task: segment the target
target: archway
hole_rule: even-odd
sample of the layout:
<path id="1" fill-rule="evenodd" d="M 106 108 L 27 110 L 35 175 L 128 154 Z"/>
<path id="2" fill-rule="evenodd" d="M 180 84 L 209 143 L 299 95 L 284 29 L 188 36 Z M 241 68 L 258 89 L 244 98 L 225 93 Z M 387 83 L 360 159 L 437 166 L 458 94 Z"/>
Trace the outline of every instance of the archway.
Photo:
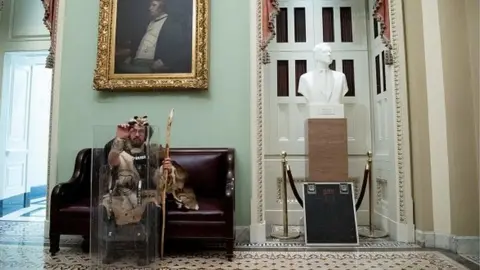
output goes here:
<path id="1" fill-rule="evenodd" d="M 389 96 L 391 104 L 388 110 L 389 117 L 386 122 L 390 124 L 391 138 L 388 147 L 391 154 L 390 176 L 384 176 L 381 172 L 373 173 L 377 189 L 377 205 L 382 205 L 382 199 L 388 206 L 388 214 L 381 214 L 377 207 L 375 211 L 384 216 L 385 228 L 394 240 L 405 242 L 414 242 L 414 235 L 413 204 L 411 190 L 410 154 L 408 104 L 406 85 L 406 69 L 404 40 L 402 3 L 398 0 L 391 0 L 383 2 L 389 6 L 390 16 L 390 26 L 392 65 L 386 67 L 384 82 L 391 90 Z M 267 229 L 269 222 L 267 215 L 270 210 L 267 205 L 272 203 L 273 191 L 269 185 L 272 181 L 272 175 L 268 175 L 268 157 L 269 141 L 272 137 L 267 137 L 268 113 L 267 103 L 269 86 L 267 81 L 268 75 L 268 66 L 264 65 L 263 37 L 262 16 L 264 0 L 251 0 L 251 118 L 252 184 L 250 241 L 257 243 L 266 242 L 268 234 Z M 324 1 L 332 4 L 337 1 Z M 385 196 L 388 184 L 388 196 Z M 311 1 L 297 1 L 306 3 Z M 384 178 L 390 178 L 387 182 Z"/>

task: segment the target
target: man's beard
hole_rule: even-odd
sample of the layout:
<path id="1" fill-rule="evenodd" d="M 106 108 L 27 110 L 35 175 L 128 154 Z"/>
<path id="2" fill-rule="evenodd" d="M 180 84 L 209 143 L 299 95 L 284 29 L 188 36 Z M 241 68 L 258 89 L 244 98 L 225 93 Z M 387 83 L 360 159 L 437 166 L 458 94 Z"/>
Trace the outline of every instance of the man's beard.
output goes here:
<path id="1" fill-rule="evenodd" d="M 132 147 L 137 148 L 141 147 L 144 143 L 144 141 L 138 138 L 135 138 L 131 140 L 131 143 Z"/>
<path id="2" fill-rule="evenodd" d="M 143 147 L 145 142 L 141 140 L 137 139 L 128 139 L 126 142 L 125 146 L 125 150 L 133 154 L 140 153 L 144 151 Z"/>
<path id="3" fill-rule="evenodd" d="M 139 147 L 143 145 L 143 141 L 139 138 L 134 138 L 130 141 L 132 142 L 132 146 L 135 147 Z"/>

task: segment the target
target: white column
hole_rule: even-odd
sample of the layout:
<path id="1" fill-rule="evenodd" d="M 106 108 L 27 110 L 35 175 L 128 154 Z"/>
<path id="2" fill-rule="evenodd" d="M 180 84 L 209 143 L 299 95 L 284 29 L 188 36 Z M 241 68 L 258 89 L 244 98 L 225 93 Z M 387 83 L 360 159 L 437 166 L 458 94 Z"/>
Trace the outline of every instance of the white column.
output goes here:
<path id="1" fill-rule="evenodd" d="M 439 16 L 438 0 L 422 0 L 422 8 L 424 39 L 426 74 L 427 98 L 429 127 L 430 149 L 432 188 L 434 231 L 438 234 L 450 235 L 451 231 L 450 187 L 449 170 L 449 161 L 447 143 L 446 108 L 443 65 Z"/>

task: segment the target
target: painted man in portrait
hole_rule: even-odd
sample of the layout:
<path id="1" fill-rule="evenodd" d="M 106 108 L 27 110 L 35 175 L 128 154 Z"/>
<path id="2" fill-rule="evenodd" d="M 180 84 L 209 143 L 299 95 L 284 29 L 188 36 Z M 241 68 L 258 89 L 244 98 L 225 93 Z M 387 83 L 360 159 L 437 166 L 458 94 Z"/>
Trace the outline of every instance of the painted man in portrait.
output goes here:
<path id="1" fill-rule="evenodd" d="M 115 73 L 140 73 L 144 74 L 157 73 L 191 73 L 192 50 L 191 11 L 187 8 L 193 9 L 191 2 L 166 0 L 148 0 L 148 2 L 143 1 L 119 0 L 117 19 L 117 36 L 115 52 Z M 176 14 L 169 12 L 169 7 L 183 5 L 178 8 Z M 187 11 L 184 16 L 178 9 Z M 190 6 L 184 4 L 190 2 Z M 191 15 L 186 19 L 187 15 Z"/>

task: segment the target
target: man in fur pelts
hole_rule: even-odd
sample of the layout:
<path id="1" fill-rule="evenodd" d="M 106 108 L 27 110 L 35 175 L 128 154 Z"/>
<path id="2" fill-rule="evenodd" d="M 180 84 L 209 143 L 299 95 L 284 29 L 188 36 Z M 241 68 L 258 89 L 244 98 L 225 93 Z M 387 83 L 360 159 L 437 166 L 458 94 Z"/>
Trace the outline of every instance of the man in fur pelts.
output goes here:
<path id="1" fill-rule="evenodd" d="M 164 188 L 164 170 L 175 180 L 167 185 L 167 192 L 171 193 L 179 208 L 198 210 L 198 205 L 193 190 L 184 187 L 187 174 L 183 168 L 168 158 L 164 158 L 163 150 L 161 146 L 150 144 L 149 141 L 154 131 L 149 125 L 146 117 L 134 117 L 129 123 L 118 125 L 116 133 L 116 138 L 105 147 L 108 154 L 107 158 L 109 170 L 107 177 L 109 185 L 108 194 L 104 195 L 101 205 L 103 219 L 106 224 L 104 233 L 106 237 L 105 241 L 106 255 L 103 263 L 111 263 L 114 259 L 114 252 L 112 244 L 120 241 L 145 243 L 144 248 L 137 249 L 139 257 L 138 265 L 145 265 L 155 257 L 157 222 L 162 222 L 160 212 L 158 188 Z M 136 248 L 140 245 L 135 244 Z"/>

